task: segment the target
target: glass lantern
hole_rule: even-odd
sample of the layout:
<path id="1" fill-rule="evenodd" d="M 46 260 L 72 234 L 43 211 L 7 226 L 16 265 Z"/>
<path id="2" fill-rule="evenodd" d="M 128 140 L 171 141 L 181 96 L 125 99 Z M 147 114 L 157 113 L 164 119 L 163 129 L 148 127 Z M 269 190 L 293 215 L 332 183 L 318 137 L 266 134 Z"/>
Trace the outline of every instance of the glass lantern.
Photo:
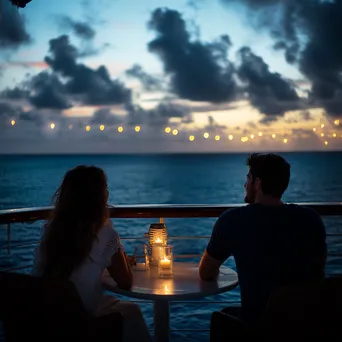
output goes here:
<path id="1" fill-rule="evenodd" d="M 158 276 L 161 278 L 168 278 L 173 277 L 173 257 L 172 246 L 168 245 L 161 247 L 163 251 L 159 257 L 158 264 Z"/>
<path id="2" fill-rule="evenodd" d="M 151 248 L 151 260 L 150 262 L 151 266 L 157 266 L 159 258 L 164 255 L 164 251 L 162 247 L 166 245 L 167 243 L 167 229 L 165 224 L 163 223 L 155 223 L 150 225 L 148 235 L 149 240 L 149 244 Z"/>

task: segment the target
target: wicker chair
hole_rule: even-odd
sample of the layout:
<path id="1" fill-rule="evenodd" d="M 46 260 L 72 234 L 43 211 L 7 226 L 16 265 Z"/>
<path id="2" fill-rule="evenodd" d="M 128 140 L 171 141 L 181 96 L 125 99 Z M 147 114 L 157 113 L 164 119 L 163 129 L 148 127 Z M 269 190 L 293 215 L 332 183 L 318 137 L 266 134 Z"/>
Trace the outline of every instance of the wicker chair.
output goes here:
<path id="1" fill-rule="evenodd" d="M 93 341 L 101 341 L 122 342 L 122 318 L 119 312 L 100 317 L 94 317 L 86 311 L 75 287 L 71 281 L 51 281 L 24 274 L 5 272 L 0 272 L 0 321 L 2 321 L 6 341 L 26 341 L 30 340 L 41 341 L 71 340 L 88 342 Z"/>

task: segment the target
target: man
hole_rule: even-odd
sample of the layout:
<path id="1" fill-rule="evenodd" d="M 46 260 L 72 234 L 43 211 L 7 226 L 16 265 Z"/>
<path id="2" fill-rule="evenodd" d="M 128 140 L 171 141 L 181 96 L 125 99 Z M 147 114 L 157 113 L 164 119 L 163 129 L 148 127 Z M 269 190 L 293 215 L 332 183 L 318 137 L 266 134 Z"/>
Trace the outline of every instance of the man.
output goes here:
<path id="1" fill-rule="evenodd" d="M 273 154 L 254 154 L 249 155 L 246 163 L 249 168 L 246 182 L 244 186 L 246 190 L 245 201 L 249 205 L 224 212 L 215 223 L 210 240 L 200 262 L 199 271 L 202 280 L 214 280 L 217 276 L 221 265 L 230 255 L 234 257 L 236 264 L 241 294 L 241 310 L 238 316 L 247 323 L 253 323 L 262 315 L 271 292 L 277 287 L 304 280 L 314 280 L 324 277 L 324 269 L 326 254 L 325 227 L 320 217 L 314 210 L 296 205 L 283 203 L 281 198 L 288 186 L 290 178 L 290 166 L 283 157 Z M 226 308 L 223 312 L 236 314 L 238 308 Z"/>

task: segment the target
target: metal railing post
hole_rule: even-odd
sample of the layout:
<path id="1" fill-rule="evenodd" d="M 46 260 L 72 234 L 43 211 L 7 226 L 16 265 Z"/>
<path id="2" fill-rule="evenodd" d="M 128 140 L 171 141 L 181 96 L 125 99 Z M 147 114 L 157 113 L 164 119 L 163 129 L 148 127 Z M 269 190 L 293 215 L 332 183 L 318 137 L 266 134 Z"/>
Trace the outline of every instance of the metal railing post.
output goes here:
<path id="1" fill-rule="evenodd" d="M 11 226 L 9 222 L 7 225 L 7 248 L 8 254 L 11 254 Z"/>

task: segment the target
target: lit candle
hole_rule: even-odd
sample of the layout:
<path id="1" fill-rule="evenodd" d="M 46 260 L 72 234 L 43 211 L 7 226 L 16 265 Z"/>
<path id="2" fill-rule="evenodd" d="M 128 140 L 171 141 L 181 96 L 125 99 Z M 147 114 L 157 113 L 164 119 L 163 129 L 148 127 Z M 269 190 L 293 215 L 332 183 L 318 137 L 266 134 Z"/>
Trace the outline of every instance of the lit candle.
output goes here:
<path id="1" fill-rule="evenodd" d="M 164 259 L 161 259 L 160 262 L 160 267 L 163 269 L 169 269 L 171 265 L 171 261 L 168 259 L 164 257 Z"/>
<path id="2" fill-rule="evenodd" d="M 161 244 L 162 242 L 162 240 L 158 237 L 157 239 L 156 237 L 155 243 L 157 244 Z"/>

